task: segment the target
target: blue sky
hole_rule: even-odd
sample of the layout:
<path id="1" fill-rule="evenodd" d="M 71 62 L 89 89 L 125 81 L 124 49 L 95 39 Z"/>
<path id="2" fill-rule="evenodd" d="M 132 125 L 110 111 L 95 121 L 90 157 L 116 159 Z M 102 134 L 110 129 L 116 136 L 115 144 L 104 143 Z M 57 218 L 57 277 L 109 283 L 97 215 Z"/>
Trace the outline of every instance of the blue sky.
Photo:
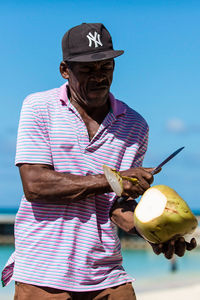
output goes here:
<path id="1" fill-rule="evenodd" d="M 59 1 L 19 1 L 8 1 L 0 1 L 0 32 L 1 40 L 0 44 L 1 64 L 0 72 L 1 86 L 0 92 L 1 100 L 0 121 L 1 119 L 0 134 L 1 141 L 0 148 L 0 206 L 19 206 L 22 190 L 18 169 L 14 166 L 15 146 L 18 122 L 22 101 L 28 94 L 60 86 L 64 81 L 60 75 L 58 67 L 62 57 L 61 48 L 61 40 L 64 33 L 70 28 L 83 22 L 102 22 L 109 30 L 113 38 L 114 48 L 125 51 L 124 55 L 116 59 L 116 66 L 113 83 L 111 89 L 115 96 L 125 102 L 144 116 L 150 127 L 149 146 L 143 166 L 154 166 L 161 162 L 166 156 L 181 146 L 185 146 L 184 150 L 172 161 L 165 166 L 160 174 L 155 176 L 154 184 L 166 184 L 175 189 L 188 203 L 194 209 L 200 209 L 199 183 L 200 173 L 200 66 L 200 1 L 145 1 L 141 0 L 131 1 Z"/>

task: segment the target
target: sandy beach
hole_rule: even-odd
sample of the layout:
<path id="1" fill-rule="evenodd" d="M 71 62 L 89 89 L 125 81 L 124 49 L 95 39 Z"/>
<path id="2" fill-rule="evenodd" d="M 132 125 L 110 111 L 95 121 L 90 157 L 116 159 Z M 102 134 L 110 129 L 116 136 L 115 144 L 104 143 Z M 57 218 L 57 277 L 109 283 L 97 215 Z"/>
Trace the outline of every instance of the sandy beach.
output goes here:
<path id="1" fill-rule="evenodd" d="M 162 290 L 154 291 L 143 292 L 137 293 L 137 300 L 189 300 L 187 299 L 196 300 L 200 300 L 200 284 L 194 284 L 196 285 L 192 285 L 184 287 L 171 288 L 167 290 L 166 289 Z"/>

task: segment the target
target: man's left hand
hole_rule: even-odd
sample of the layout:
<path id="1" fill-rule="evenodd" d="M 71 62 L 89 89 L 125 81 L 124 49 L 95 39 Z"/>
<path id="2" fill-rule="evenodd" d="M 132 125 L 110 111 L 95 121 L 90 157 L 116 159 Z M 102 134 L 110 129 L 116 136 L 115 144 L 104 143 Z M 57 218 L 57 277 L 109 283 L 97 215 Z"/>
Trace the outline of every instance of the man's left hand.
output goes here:
<path id="1" fill-rule="evenodd" d="M 175 254 L 180 257 L 182 257 L 185 253 L 186 250 L 190 251 L 194 249 L 197 245 L 195 238 L 192 238 L 189 243 L 185 241 L 184 237 L 178 237 L 180 238 L 170 240 L 164 243 L 156 244 L 150 243 L 155 254 L 160 255 L 162 252 L 167 259 L 171 259 L 174 254 Z"/>

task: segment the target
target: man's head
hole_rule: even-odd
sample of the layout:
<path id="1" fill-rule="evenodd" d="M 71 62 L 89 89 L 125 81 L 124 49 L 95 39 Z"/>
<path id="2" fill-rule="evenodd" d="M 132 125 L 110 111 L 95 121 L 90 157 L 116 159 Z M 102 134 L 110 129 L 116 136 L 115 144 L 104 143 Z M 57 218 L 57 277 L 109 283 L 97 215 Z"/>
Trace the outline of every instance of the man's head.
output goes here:
<path id="1" fill-rule="evenodd" d="M 68 79 L 71 96 L 76 99 L 77 102 L 88 107 L 99 107 L 107 102 L 110 86 L 112 81 L 114 66 L 114 58 L 122 54 L 125 51 L 119 50 L 113 50 L 112 38 L 102 23 L 84 23 L 72 28 L 67 32 L 65 34 L 62 40 L 63 60 L 60 66 L 60 71 L 63 78 Z"/>

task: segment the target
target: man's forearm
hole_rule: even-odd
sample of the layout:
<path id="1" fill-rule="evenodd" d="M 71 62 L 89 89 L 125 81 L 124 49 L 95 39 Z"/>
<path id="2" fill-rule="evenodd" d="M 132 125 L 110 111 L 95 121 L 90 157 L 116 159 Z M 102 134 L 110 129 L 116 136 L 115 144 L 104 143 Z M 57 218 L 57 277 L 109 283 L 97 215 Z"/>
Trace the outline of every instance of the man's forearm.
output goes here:
<path id="1" fill-rule="evenodd" d="M 22 180 L 25 195 L 28 201 L 35 202 L 52 203 L 61 204 L 65 204 L 77 200 L 111 191 L 111 189 L 104 175 L 91 175 L 85 176 L 75 175 L 68 173 L 62 173 L 54 171 L 52 167 L 47 165 L 38 165 L 24 164 L 20 166 L 20 173 Z"/>

